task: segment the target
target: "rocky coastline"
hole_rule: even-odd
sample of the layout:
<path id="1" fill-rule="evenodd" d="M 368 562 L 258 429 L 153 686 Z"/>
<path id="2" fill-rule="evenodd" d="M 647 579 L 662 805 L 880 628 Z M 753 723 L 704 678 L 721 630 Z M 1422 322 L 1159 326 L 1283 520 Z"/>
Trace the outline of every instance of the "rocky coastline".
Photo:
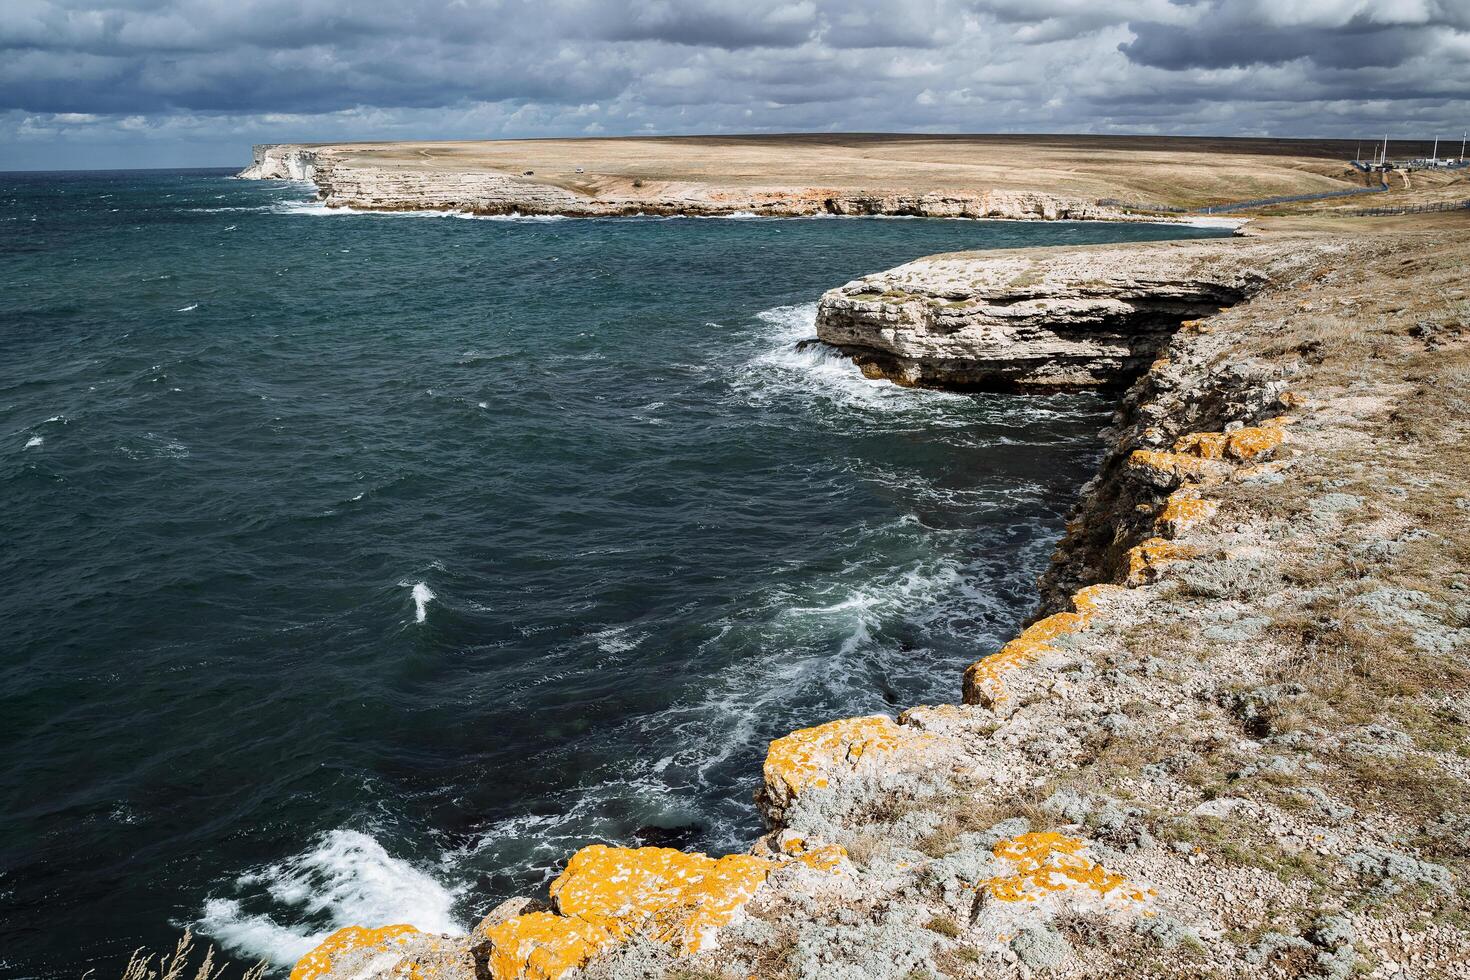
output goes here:
<path id="1" fill-rule="evenodd" d="M 431 980 L 667 977 L 706 978 L 1256 977 L 1470 977 L 1470 578 L 1470 502 L 1464 499 L 1470 409 L 1456 380 L 1470 377 L 1470 306 L 1463 277 L 1470 232 L 1343 238 L 1308 235 L 935 256 L 841 286 L 822 297 L 818 336 L 852 355 L 868 374 L 911 385 L 1017 391 L 1125 387 L 1098 475 L 1083 491 L 1042 585 L 1038 616 L 1006 646 L 982 656 L 956 682 L 957 703 L 820 723 L 772 742 L 756 798 L 770 829 L 747 853 L 714 858 L 663 848 L 586 847 L 571 858 L 545 902 L 516 898 L 491 911 L 469 937 L 428 935 L 405 925 L 366 923 L 337 932 L 297 965 L 292 980 L 403 977 Z"/>
<path id="2" fill-rule="evenodd" d="M 563 216 L 567 217 L 751 215 L 777 217 L 851 216 L 891 216 L 1030 220 L 1179 221 L 1177 217 L 1146 215 L 1079 197 L 1026 191 L 990 190 L 965 193 L 922 193 L 884 190 L 860 191 L 813 186 L 727 187 L 678 181 L 654 181 L 622 191 L 595 194 L 581 193 L 528 175 L 483 168 L 366 164 L 329 145 L 263 144 L 254 146 L 252 164 L 237 175 L 242 179 L 288 180 L 314 183 L 320 201 L 328 207 L 375 211 L 445 211 L 480 215 Z"/>

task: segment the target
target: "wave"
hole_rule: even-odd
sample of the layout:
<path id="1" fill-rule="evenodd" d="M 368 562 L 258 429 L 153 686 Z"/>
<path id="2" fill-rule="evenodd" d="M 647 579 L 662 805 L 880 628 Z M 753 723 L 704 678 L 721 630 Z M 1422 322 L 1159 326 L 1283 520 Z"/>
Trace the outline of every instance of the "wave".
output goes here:
<path id="1" fill-rule="evenodd" d="M 426 621 L 428 604 L 437 597 L 425 582 L 418 582 L 412 588 L 412 597 L 415 604 L 415 622 L 421 624 Z"/>
<path id="2" fill-rule="evenodd" d="M 346 215 L 361 215 L 387 217 L 452 218 L 489 221 L 538 223 L 575 220 L 562 215 L 478 214 L 469 212 L 433 209 L 409 210 L 385 210 L 356 208 L 349 206 L 330 206 L 320 201 L 282 201 L 268 207 L 274 213 L 323 216 Z"/>
<path id="3" fill-rule="evenodd" d="M 755 315 L 766 328 L 757 339 L 757 352 L 740 368 L 738 382 L 756 402 L 773 399 L 808 401 L 815 399 L 844 408 L 878 413 L 911 412 L 950 403 L 969 405 L 971 398 L 963 394 L 900 387 L 886 380 L 869 379 L 838 349 L 815 341 L 817 303 L 773 307 Z"/>
<path id="4" fill-rule="evenodd" d="M 238 877 L 233 884 L 232 895 L 208 899 L 196 928 L 238 954 L 263 958 L 287 968 L 339 927 L 367 923 L 407 923 L 429 933 L 463 933 L 465 929 L 451 912 L 460 893 L 404 860 L 392 856 L 370 835 L 357 831 L 340 828 L 323 835 L 311 849 L 277 864 Z M 268 912 L 247 911 L 262 904 L 270 904 L 285 923 Z"/>
<path id="5" fill-rule="evenodd" d="M 180 441 L 151 432 L 147 432 L 133 445 L 118 446 L 118 451 L 128 458 L 135 460 L 154 458 L 171 458 L 176 459 L 185 458 L 190 455 L 188 447 Z"/>
<path id="6" fill-rule="evenodd" d="M 28 449 L 41 446 L 44 442 L 44 438 L 40 436 L 32 436 L 25 444 L 24 448 Z"/>
<path id="7" fill-rule="evenodd" d="M 198 308 L 199 304 L 197 302 L 175 311 L 176 312 L 181 313 L 193 311 Z"/>

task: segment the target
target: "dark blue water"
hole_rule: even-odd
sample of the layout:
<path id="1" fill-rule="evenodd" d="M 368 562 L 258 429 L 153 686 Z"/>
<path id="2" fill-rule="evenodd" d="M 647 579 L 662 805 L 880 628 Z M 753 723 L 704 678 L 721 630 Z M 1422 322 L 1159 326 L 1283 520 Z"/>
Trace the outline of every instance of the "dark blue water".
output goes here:
<path id="1" fill-rule="evenodd" d="M 533 891 L 582 843 L 650 840 L 718 851 L 744 847 L 760 827 L 750 800 L 767 740 L 800 725 L 956 696 L 961 667 L 994 647 L 1024 616 L 1067 504 L 1092 467 L 1109 405 L 1090 397 L 959 397 L 867 382 L 843 359 L 793 346 L 813 332 L 814 302 L 823 289 L 920 255 L 946 250 L 1198 235 L 1170 227 L 886 220 L 495 220 L 321 213 L 298 186 L 230 181 L 215 172 L 0 176 L 0 916 L 0 974 L 49 977 L 115 971 L 135 945 L 165 946 L 185 923 L 239 955 L 291 960 L 322 931 L 350 921 L 461 928 L 506 894 Z"/>

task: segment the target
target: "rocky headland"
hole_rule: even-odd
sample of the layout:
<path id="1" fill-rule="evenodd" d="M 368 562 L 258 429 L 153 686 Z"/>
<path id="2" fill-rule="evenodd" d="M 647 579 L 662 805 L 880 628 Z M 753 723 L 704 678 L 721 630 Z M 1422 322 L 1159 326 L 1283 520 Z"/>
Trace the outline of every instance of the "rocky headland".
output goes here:
<path id="1" fill-rule="evenodd" d="M 652 180 L 605 193 L 575 190 L 535 178 L 534 173 L 520 175 L 481 167 L 415 166 L 398 162 L 380 164 L 359 160 L 339 148 L 286 144 L 256 145 L 252 164 L 238 175 L 243 179 L 279 179 L 312 182 L 325 206 L 378 211 L 449 211 L 481 215 L 596 217 L 647 215 L 812 217 L 820 215 L 885 216 L 1054 220 L 1139 220 L 1139 216 L 1086 199 L 1035 192 L 993 190 L 953 193 L 871 191 L 817 186 L 728 186 L 684 181 Z"/>
<path id="2" fill-rule="evenodd" d="M 436 936 L 388 922 L 341 929 L 297 965 L 292 980 L 404 977 L 444 980 L 664 977 L 852 980 L 1017 977 L 1470 977 L 1470 431 L 1470 228 L 1446 222 L 1347 238 L 1285 228 L 1257 238 L 938 256 L 844 285 L 823 297 L 818 330 L 874 373 L 906 384 L 1024 390 L 1125 386 L 1097 477 L 1084 489 L 1042 585 L 1037 617 L 1002 649 L 982 652 L 955 685 L 956 703 L 912 707 L 897 715 L 828 720 L 771 742 L 756 796 L 770 830 L 745 853 L 716 858 L 664 848 L 586 847 L 572 857 L 545 897 L 502 903 L 468 936 Z"/>

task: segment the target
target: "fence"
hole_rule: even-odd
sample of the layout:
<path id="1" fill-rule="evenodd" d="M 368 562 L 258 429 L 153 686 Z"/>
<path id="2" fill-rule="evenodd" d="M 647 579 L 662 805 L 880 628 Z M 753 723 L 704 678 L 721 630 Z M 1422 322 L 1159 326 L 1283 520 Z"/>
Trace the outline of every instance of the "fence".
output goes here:
<path id="1" fill-rule="evenodd" d="M 1378 216 L 1386 216 L 1432 212 L 1445 212 L 1466 209 L 1470 209 L 1470 200 L 1456 202 L 1443 202 L 1426 204 L 1347 211 L 1334 213 L 1342 216 L 1355 217 Z"/>
<path id="2" fill-rule="evenodd" d="M 1112 207 L 1126 210 L 1174 213 L 1186 213 L 1189 209 L 1182 207 L 1163 204 L 1149 204 L 1129 202 L 1109 198 L 1096 200 L 1096 205 L 1103 207 Z"/>
<path id="3" fill-rule="evenodd" d="M 1222 213 L 1286 203 L 1328 199 L 1387 191 L 1389 187 L 1387 181 L 1381 180 L 1379 186 L 1373 187 L 1353 188 L 1332 192 L 1274 197 L 1237 202 L 1200 209 L 1199 213 L 1208 214 Z"/>

